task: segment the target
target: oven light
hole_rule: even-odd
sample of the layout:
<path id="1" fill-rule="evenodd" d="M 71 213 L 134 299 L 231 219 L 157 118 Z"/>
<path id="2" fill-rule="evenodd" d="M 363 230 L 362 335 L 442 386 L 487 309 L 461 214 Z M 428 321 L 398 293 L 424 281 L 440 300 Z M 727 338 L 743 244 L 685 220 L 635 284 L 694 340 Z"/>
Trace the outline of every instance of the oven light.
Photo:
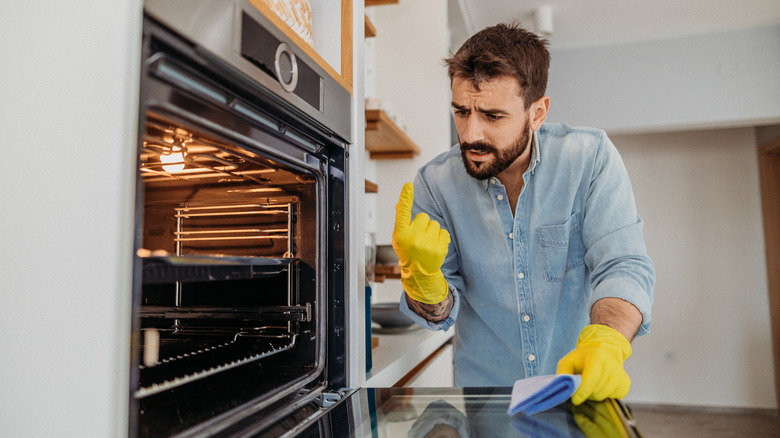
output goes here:
<path id="1" fill-rule="evenodd" d="M 175 146 L 172 147 L 172 152 L 166 153 L 160 155 L 160 160 L 163 165 L 162 166 L 163 170 L 170 173 L 174 173 L 181 172 L 185 168 L 184 159 L 184 152 L 182 148 Z"/>

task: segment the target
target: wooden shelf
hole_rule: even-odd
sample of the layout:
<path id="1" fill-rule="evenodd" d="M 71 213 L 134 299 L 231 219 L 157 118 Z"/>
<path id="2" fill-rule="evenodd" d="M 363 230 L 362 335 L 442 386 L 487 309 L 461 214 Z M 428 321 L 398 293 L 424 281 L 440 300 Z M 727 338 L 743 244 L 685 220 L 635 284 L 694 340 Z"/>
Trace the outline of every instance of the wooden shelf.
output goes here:
<path id="1" fill-rule="evenodd" d="M 376 29 L 369 19 L 368 16 L 365 16 L 365 36 L 366 38 L 375 37 L 376 35 Z"/>
<path id="2" fill-rule="evenodd" d="M 366 110 L 366 125 L 365 144 L 366 150 L 370 152 L 370 159 L 389 159 L 412 158 L 421 151 L 417 146 L 387 115 L 383 110 Z"/>
<path id="3" fill-rule="evenodd" d="M 382 5 L 393 4 L 398 4 L 400 0 L 365 0 L 365 5 L 366 7 Z"/>
<path id="4" fill-rule="evenodd" d="M 381 283 L 388 278 L 397 279 L 401 279 L 401 267 L 398 265 L 374 265 L 374 282 Z"/>
<path id="5" fill-rule="evenodd" d="M 365 193 L 378 193 L 378 185 L 368 180 L 365 180 Z"/>

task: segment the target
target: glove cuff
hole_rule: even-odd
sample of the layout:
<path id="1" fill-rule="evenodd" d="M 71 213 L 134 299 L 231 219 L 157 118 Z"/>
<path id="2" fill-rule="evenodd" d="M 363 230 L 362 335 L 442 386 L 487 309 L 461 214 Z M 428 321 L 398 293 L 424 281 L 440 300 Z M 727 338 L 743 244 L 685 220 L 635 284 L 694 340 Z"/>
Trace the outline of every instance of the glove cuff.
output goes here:
<path id="1" fill-rule="evenodd" d="M 592 343 L 609 344 L 615 347 L 622 353 L 623 361 L 627 360 L 631 356 L 632 352 L 631 344 L 626 337 L 616 330 L 608 326 L 600 324 L 592 324 L 585 327 L 579 335 L 577 344 L 578 346 L 584 343 Z"/>
<path id="2" fill-rule="evenodd" d="M 402 267 L 402 277 L 401 279 L 403 287 L 407 294 L 414 300 L 427 304 L 437 304 L 443 301 L 447 297 L 448 291 L 448 285 L 441 271 L 439 270 L 431 274 L 425 274 L 419 271 L 413 271 Z"/>

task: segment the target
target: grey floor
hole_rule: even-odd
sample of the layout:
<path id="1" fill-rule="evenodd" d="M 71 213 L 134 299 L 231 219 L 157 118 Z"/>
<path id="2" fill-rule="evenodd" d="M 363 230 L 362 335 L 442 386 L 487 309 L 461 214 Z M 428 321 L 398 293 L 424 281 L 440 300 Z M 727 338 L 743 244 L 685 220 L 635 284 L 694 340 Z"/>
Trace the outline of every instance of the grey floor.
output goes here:
<path id="1" fill-rule="evenodd" d="M 637 405 L 630 405 L 631 411 L 637 425 L 644 438 L 688 438 L 705 437 L 709 438 L 732 437 L 780 437 L 780 417 L 774 410 L 763 410 L 700 408 L 665 406 Z"/>

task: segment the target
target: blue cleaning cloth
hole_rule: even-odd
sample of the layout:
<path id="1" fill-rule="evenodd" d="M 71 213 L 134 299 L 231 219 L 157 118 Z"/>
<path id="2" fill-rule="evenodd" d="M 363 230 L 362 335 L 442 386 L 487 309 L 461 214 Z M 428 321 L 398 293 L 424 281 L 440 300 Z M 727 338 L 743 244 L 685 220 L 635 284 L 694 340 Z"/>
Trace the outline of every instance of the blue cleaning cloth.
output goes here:
<path id="1" fill-rule="evenodd" d="M 529 415 L 547 410 L 569 399 L 579 387 L 581 380 L 581 375 L 565 374 L 549 375 L 517 380 L 513 387 L 508 414 L 513 415 L 520 412 Z"/>
<path id="2" fill-rule="evenodd" d="M 530 437 L 535 438 L 539 437 L 550 438 L 571 438 L 574 436 L 580 436 L 572 433 L 578 429 L 567 406 L 563 405 L 559 405 L 546 411 L 533 416 L 527 415 L 521 413 L 511 416 L 511 425 L 516 430 L 524 437 Z"/>

